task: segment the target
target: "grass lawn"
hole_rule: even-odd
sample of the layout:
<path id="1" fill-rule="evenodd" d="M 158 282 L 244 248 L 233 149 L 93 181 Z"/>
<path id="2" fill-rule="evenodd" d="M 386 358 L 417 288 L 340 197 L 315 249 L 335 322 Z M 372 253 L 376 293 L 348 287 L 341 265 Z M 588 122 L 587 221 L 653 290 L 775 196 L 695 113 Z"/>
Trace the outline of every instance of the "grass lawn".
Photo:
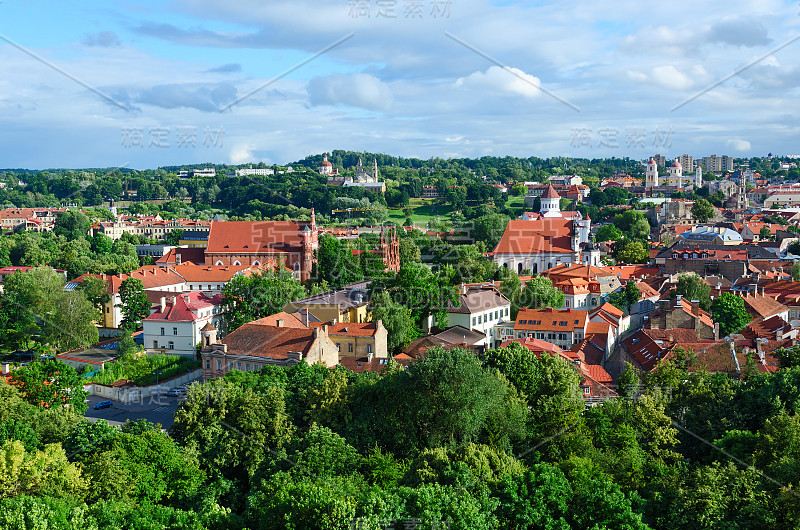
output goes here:
<path id="1" fill-rule="evenodd" d="M 447 204 L 437 204 L 438 199 L 422 199 L 416 198 L 410 200 L 408 208 L 413 208 L 413 213 L 412 218 L 415 225 L 425 227 L 431 219 L 436 220 L 441 217 L 442 221 L 448 219 L 453 210 L 451 205 Z M 406 217 L 402 208 L 395 210 L 388 210 L 388 219 L 399 224 L 404 224 Z"/>
<path id="2" fill-rule="evenodd" d="M 200 361 L 186 357 L 162 355 L 153 355 L 147 356 L 143 355 L 136 360 L 133 365 L 127 366 L 119 361 L 107 367 L 90 378 L 90 382 L 109 385 L 121 379 L 127 379 L 142 387 L 156 383 L 156 376 L 153 372 L 159 370 L 158 380 L 162 381 L 200 367 Z"/>

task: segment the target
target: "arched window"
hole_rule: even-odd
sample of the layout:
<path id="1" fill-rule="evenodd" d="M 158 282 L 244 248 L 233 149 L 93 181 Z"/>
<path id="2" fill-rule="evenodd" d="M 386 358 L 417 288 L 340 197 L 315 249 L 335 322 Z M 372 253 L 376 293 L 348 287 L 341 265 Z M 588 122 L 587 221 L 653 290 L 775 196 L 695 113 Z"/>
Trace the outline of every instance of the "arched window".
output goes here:
<path id="1" fill-rule="evenodd" d="M 299 272 L 300 270 L 300 263 L 296 261 L 293 266 L 295 272 Z"/>
<path id="2" fill-rule="evenodd" d="M 259 266 L 261 265 L 259 261 L 258 260 L 254 260 L 256 261 L 253 261 L 252 265 L 255 266 Z"/>
<path id="3" fill-rule="evenodd" d="M 218 260 L 215 265 L 217 266 L 221 266 L 224 265 L 222 261 L 220 260 Z"/>
<path id="4" fill-rule="evenodd" d="M 234 261 L 233 266 L 237 266 L 241 265 L 240 261 L 239 260 L 235 260 L 237 261 Z"/>
<path id="5" fill-rule="evenodd" d="M 522 272 L 523 267 L 522 263 L 519 263 L 518 266 L 518 274 L 521 274 Z"/>

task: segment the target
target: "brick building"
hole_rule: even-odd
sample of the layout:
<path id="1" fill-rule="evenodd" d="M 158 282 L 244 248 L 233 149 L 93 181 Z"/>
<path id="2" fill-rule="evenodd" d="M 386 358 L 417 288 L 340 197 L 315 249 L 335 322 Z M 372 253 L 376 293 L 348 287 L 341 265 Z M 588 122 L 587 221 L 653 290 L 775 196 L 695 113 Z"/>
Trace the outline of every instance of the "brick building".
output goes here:
<path id="1" fill-rule="evenodd" d="M 258 265 L 283 266 L 291 269 L 300 280 L 304 281 L 310 279 L 318 243 L 318 235 L 313 208 L 310 222 L 274 221 L 212 221 L 206 253 L 206 263 L 216 265 Z"/>

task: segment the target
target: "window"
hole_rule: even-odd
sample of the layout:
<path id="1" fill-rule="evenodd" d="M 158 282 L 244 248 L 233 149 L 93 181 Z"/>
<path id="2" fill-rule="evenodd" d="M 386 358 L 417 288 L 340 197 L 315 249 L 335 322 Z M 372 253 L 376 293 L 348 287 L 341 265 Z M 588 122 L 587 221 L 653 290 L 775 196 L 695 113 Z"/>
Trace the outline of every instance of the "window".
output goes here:
<path id="1" fill-rule="evenodd" d="M 570 307 L 570 303 L 569 300 L 565 300 L 566 307 L 568 308 Z"/>
<path id="2" fill-rule="evenodd" d="M 217 370 L 220 371 L 222 370 L 222 361 L 218 360 L 216 362 Z"/>
<path id="3" fill-rule="evenodd" d="M 366 348 L 367 353 L 372 353 L 372 344 L 368 344 L 367 343 Z"/>
<path id="4" fill-rule="evenodd" d="M 208 290 L 211 290 L 211 285 L 208 285 Z"/>
<path id="5" fill-rule="evenodd" d="M 505 316 L 509 316 L 509 308 L 505 308 Z"/>
<path id="6" fill-rule="evenodd" d="M 476 317 L 473 316 L 472 319 L 472 324 L 473 326 L 476 325 Z"/>
<path id="7" fill-rule="evenodd" d="M 237 362 L 236 365 L 237 369 L 240 370 L 242 369 L 242 364 L 241 362 Z"/>
<path id="8" fill-rule="evenodd" d="M 352 343 L 348 343 L 348 352 L 353 352 L 353 345 Z"/>
<path id="9" fill-rule="evenodd" d="M 178 334 L 178 329 L 177 327 L 173 327 L 173 335 L 177 336 Z"/>
<path id="10" fill-rule="evenodd" d="M 336 343 L 337 350 L 340 351 L 341 351 L 341 345 L 340 343 Z"/>
<path id="11" fill-rule="evenodd" d="M 153 343 L 153 348 L 156 349 L 158 348 L 158 342 L 154 340 Z"/>
<path id="12" fill-rule="evenodd" d="M 169 341 L 168 344 L 168 349 L 173 350 L 174 348 L 174 343 L 173 341 Z"/>
<path id="13" fill-rule="evenodd" d="M 160 329 L 160 333 L 162 336 L 165 335 L 165 328 L 161 327 Z"/>
<path id="14" fill-rule="evenodd" d="M 499 318 L 498 313 L 498 311 L 495 311 L 494 314 L 494 319 L 497 320 Z"/>
<path id="15" fill-rule="evenodd" d="M 206 369 L 210 369 L 210 360 L 206 360 L 205 367 Z"/>
<path id="16" fill-rule="evenodd" d="M 575 320 L 574 322 L 575 324 L 579 324 L 579 320 Z"/>
<path id="17" fill-rule="evenodd" d="M 590 393 L 590 387 L 584 387 L 584 393 L 585 395 L 589 395 Z"/>
<path id="18" fill-rule="evenodd" d="M 249 371 L 250 369 L 250 365 L 249 363 L 245 363 L 245 371 Z"/>

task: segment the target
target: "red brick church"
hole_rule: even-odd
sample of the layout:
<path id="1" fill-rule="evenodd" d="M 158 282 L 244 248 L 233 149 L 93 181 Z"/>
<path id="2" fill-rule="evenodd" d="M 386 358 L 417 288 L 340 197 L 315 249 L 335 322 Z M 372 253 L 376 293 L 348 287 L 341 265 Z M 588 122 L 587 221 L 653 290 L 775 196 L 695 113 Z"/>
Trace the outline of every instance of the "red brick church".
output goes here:
<path id="1" fill-rule="evenodd" d="M 318 243 L 318 235 L 313 208 L 310 222 L 276 221 L 212 221 L 206 251 L 206 265 L 227 265 L 232 266 L 241 265 L 284 266 L 297 273 L 301 282 L 310 279 Z"/>

